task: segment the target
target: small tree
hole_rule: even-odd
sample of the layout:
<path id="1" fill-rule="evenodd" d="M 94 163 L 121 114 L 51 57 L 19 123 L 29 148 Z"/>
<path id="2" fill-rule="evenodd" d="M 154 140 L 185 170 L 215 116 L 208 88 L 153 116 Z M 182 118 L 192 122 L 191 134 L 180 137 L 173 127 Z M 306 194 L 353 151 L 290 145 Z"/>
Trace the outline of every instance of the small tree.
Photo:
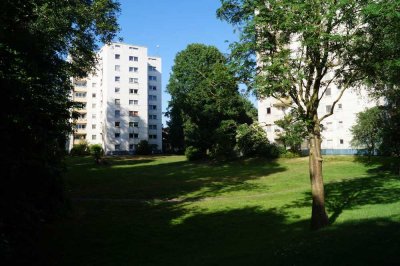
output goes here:
<path id="1" fill-rule="evenodd" d="M 271 157 L 273 158 L 278 157 L 279 154 L 276 146 L 271 144 L 270 143 L 264 130 L 257 124 L 252 124 L 250 125 L 244 124 L 238 126 L 236 134 L 237 149 L 241 154 L 243 156 L 260 156 Z"/>
<path id="2" fill-rule="evenodd" d="M 90 146 L 90 152 L 91 154 L 94 158 L 96 163 L 99 164 L 103 155 L 104 155 L 104 151 L 101 145 L 99 144 L 95 144 Z"/>
<path id="3" fill-rule="evenodd" d="M 141 155 L 149 155 L 151 152 L 151 147 L 148 142 L 147 140 L 141 140 L 138 144 L 136 148 L 136 154 Z"/>
<path id="4" fill-rule="evenodd" d="M 300 154 L 301 150 L 301 145 L 307 136 L 307 129 L 305 123 L 297 117 L 298 116 L 293 112 L 284 117 L 283 119 L 275 121 L 276 125 L 282 128 L 283 132 L 278 133 L 278 139 L 283 145 L 285 149 L 289 148 L 294 153 Z"/>

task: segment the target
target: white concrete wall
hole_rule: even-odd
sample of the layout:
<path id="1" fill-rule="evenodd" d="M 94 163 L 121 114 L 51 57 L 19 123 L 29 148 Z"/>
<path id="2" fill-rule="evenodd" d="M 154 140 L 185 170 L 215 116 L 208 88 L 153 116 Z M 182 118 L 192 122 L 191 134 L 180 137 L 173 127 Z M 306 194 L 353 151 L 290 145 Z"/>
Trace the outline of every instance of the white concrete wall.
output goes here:
<path id="1" fill-rule="evenodd" d="M 343 95 L 341 99 L 335 107 L 333 115 L 325 119 L 322 123 L 326 129 L 322 133 L 323 140 L 322 145 L 322 149 L 352 149 L 350 143 L 352 136 L 350 129 L 355 124 L 356 118 L 356 114 L 365 110 L 366 109 L 377 105 L 377 102 L 369 98 L 365 89 L 348 89 Z M 283 118 L 284 115 L 290 111 L 288 107 L 284 110 L 275 106 L 279 101 L 273 98 L 267 98 L 258 101 L 258 118 L 259 122 L 267 132 L 268 137 L 271 142 L 274 142 L 277 137 L 277 133 L 283 130 L 276 125 L 275 126 L 275 121 Z M 331 105 L 338 95 L 340 90 L 334 86 L 332 86 L 330 96 L 324 96 L 319 104 L 318 114 L 321 118 L 326 112 L 326 106 Z M 271 108 L 271 113 L 267 115 L 267 108 Z M 338 108 L 340 104 L 342 108 Z"/>
<path id="2" fill-rule="evenodd" d="M 99 60 L 96 71 L 87 78 L 87 93 L 86 97 L 87 105 L 86 109 L 87 113 L 86 139 L 90 144 L 101 143 L 107 153 L 115 151 L 116 145 L 119 145 L 121 151 L 132 151 L 135 145 L 142 140 L 149 140 L 149 144 L 157 144 L 159 150 L 162 150 L 161 99 L 161 59 L 157 57 L 148 57 L 147 48 L 139 46 L 120 43 L 113 43 L 102 48 L 98 54 Z M 156 115 L 156 119 L 151 120 L 151 125 L 156 125 L 156 129 L 149 131 L 149 104 L 157 106 L 157 109 L 150 111 L 150 113 Z M 156 96 L 156 99 L 149 102 L 149 84 L 155 86 L 157 90 L 152 90 L 150 94 Z M 130 122 L 138 122 L 138 127 L 129 127 Z M 156 76 L 157 81 L 149 81 L 149 75 Z M 129 112 L 138 112 L 138 116 L 135 117 L 129 116 Z M 115 113 L 116 109 L 120 111 L 120 116 L 116 118 Z M 138 134 L 138 138 L 130 138 L 130 134 Z M 158 136 L 154 139 L 149 139 L 149 134 Z M 149 69 L 149 65 L 156 67 L 155 71 Z M 114 122 L 119 122 L 120 126 L 116 127 Z M 116 137 L 114 133 L 119 133 L 121 137 Z M 115 81 L 115 77 L 119 77 L 119 81 Z M 119 54 L 119 60 L 114 56 Z M 121 103 L 116 105 L 116 99 Z M 131 55 L 134 60 L 129 60 Z M 119 91 L 115 90 L 119 87 Z M 94 93 L 96 97 L 92 97 Z M 95 128 L 91 127 L 95 124 Z"/>

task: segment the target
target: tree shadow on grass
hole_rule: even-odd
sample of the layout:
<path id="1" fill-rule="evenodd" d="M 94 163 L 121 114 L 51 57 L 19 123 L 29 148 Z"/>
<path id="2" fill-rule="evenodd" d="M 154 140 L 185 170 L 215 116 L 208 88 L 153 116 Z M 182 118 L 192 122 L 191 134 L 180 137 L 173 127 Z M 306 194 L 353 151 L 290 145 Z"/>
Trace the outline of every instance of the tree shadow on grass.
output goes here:
<path id="1" fill-rule="evenodd" d="M 197 200 L 207 197 L 212 197 L 222 193 L 226 193 L 238 191 L 258 190 L 259 189 L 265 191 L 269 188 L 250 181 L 278 172 L 287 170 L 275 161 L 269 161 L 265 159 L 243 160 L 222 164 L 215 165 L 208 163 L 196 163 L 184 161 L 174 162 L 169 162 L 155 165 L 146 163 L 146 159 L 138 160 L 138 164 L 126 164 L 122 163 L 124 167 L 113 167 L 120 166 L 119 162 L 112 163 L 110 167 L 94 167 L 83 173 L 77 173 L 71 180 L 76 180 L 71 186 L 75 191 L 72 197 L 100 198 L 104 197 L 113 198 L 128 198 L 142 200 L 186 200 L 190 201 Z"/>
<path id="2" fill-rule="evenodd" d="M 385 265 L 395 265 L 400 261 L 399 244 L 400 235 L 399 223 L 386 219 L 376 219 L 342 224 L 315 232 L 311 232 L 307 221 L 303 220 L 292 223 L 287 220 L 288 214 L 276 209 L 263 209 L 255 207 L 232 209 L 210 213 L 198 212 L 176 224 L 170 222 L 186 212 L 180 203 L 145 204 L 137 203 L 83 203 L 79 207 L 78 214 L 60 227 L 64 230 L 55 230 L 51 236 L 55 239 L 47 252 L 53 256 L 45 258 L 53 265 L 209 265 Z"/>
<path id="3" fill-rule="evenodd" d="M 398 157 L 394 157 L 374 156 L 370 157 L 366 156 L 354 156 L 354 161 L 365 165 L 369 167 L 372 167 L 367 171 L 370 173 L 376 173 L 385 172 L 395 174 L 400 176 L 400 158 Z"/>
<path id="4" fill-rule="evenodd" d="M 330 213 L 329 221 L 332 225 L 342 213 L 345 210 L 350 210 L 362 206 L 372 204 L 388 204 L 398 202 L 400 201 L 400 178 L 394 176 L 386 173 L 377 173 L 366 177 L 358 177 L 351 179 L 344 180 L 336 182 L 332 182 L 325 184 L 325 203 L 328 213 Z M 287 205 L 284 207 L 291 208 L 298 208 L 311 206 L 312 198 L 310 192 L 304 193 L 304 198 Z"/>

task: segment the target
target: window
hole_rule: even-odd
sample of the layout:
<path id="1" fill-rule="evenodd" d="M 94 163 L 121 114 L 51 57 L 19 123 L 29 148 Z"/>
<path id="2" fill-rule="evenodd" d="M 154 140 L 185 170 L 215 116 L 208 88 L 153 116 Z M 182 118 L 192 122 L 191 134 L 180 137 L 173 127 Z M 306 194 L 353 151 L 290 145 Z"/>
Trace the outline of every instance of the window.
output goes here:
<path id="1" fill-rule="evenodd" d="M 92 93 L 92 98 L 96 98 L 96 93 Z"/>
<path id="2" fill-rule="evenodd" d="M 266 131 L 268 132 L 272 132 L 272 125 L 268 124 L 270 125 L 266 125 Z"/>
<path id="3" fill-rule="evenodd" d="M 120 126 L 120 122 L 118 121 L 115 122 L 115 127 L 119 128 Z"/>
<path id="4" fill-rule="evenodd" d="M 133 100 L 129 100 L 129 105 L 133 105 Z"/>
<path id="5" fill-rule="evenodd" d="M 92 114 L 92 119 L 96 119 L 96 114 Z"/>
<path id="6" fill-rule="evenodd" d="M 120 99 L 115 99 L 115 105 L 120 105 Z"/>
<path id="7" fill-rule="evenodd" d="M 151 90 L 156 91 L 157 89 L 157 87 L 155 86 L 149 86 L 149 90 Z"/>
<path id="8" fill-rule="evenodd" d="M 338 105 L 338 110 L 342 110 L 342 104 L 340 102 Z"/>
<path id="9" fill-rule="evenodd" d="M 152 101 L 156 101 L 157 100 L 157 96 L 155 95 L 148 95 L 148 99 Z"/>
<path id="10" fill-rule="evenodd" d="M 96 108 L 96 103 L 93 103 L 92 106 L 92 108 Z"/>
<path id="11" fill-rule="evenodd" d="M 138 89 L 129 89 L 129 93 L 132 94 L 138 94 Z"/>
<path id="12" fill-rule="evenodd" d="M 149 129 L 152 130 L 156 130 L 157 129 L 157 125 L 149 125 Z"/>
<path id="13" fill-rule="evenodd" d="M 157 115 L 149 115 L 149 120 L 156 120 L 157 119 Z"/>
<path id="14" fill-rule="evenodd" d="M 115 45 L 115 48 L 120 48 L 120 45 Z"/>
<path id="15" fill-rule="evenodd" d="M 115 82 L 120 82 L 120 77 L 119 76 L 115 76 Z"/>
<path id="16" fill-rule="evenodd" d="M 115 87 L 115 93 L 120 93 L 120 88 L 119 87 Z"/>
<path id="17" fill-rule="evenodd" d="M 120 117 L 120 110 L 115 110 L 115 117 Z"/>
<path id="18" fill-rule="evenodd" d="M 129 100 L 129 105 L 138 105 L 138 100 Z"/>
<path id="19" fill-rule="evenodd" d="M 86 97 L 86 92 L 76 92 L 75 95 L 76 98 L 82 98 Z"/>
<path id="20" fill-rule="evenodd" d="M 129 116 L 134 117 L 138 116 L 138 111 L 129 111 Z"/>
<path id="21" fill-rule="evenodd" d="M 135 139 L 139 138 L 139 134 L 135 133 L 134 132 L 134 137 Z"/>
<path id="22" fill-rule="evenodd" d="M 344 140 L 342 139 L 340 139 L 340 144 L 344 144 Z"/>
<path id="23" fill-rule="evenodd" d="M 92 140 L 96 140 L 96 135 L 92 135 Z"/>
<path id="24" fill-rule="evenodd" d="M 133 56 L 129 56 L 129 61 L 133 61 L 137 62 L 138 61 L 138 57 Z"/>
<path id="25" fill-rule="evenodd" d="M 267 107 L 266 112 L 267 110 L 267 114 L 271 114 L 271 107 Z"/>
<path id="26" fill-rule="evenodd" d="M 120 149 L 120 145 L 118 144 L 116 144 L 114 148 L 116 150 L 114 151 L 119 151 Z"/>
<path id="27" fill-rule="evenodd" d="M 154 66 L 150 66 L 149 64 L 148 69 L 148 71 L 156 71 L 156 67 Z"/>
<path id="28" fill-rule="evenodd" d="M 338 128 L 343 128 L 343 121 L 339 121 L 338 124 Z"/>
<path id="29" fill-rule="evenodd" d="M 77 124 L 76 127 L 78 129 L 85 129 L 86 127 L 86 125 L 84 124 Z"/>
<path id="30" fill-rule="evenodd" d="M 120 71 L 120 65 L 115 65 L 115 71 Z"/>
<path id="31" fill-rule="evenodd" d="M 137 73 L 138 72 L 138 68 L 136 67 L 129 67 L 129 72 L 133 72 Z"/>
<path id="32" fill-rule="evenodd" d="M 138 83 L 138 78 L 129 78 L 129 82 L 130 84 L 135 83 L 135 84 Z"/>
<path id="33" fill-rule="evenodd" d="M 92 87 L 96 87 L 97 84 L 96 83 L 92 83 Z"/>
<path id="34" fill-rule="evenodd" d="M 157 139 L 157 135 L 149 135 L 149 139 Z"/>
<path id="35" fill-rule="evenodd" d="M 120 54 L 115 54 L 115 59 L 120 59 Z"/>
<path id="36" fill-rule="evenodd" d="M 149 80 L 152 81 L 156 81 L 157 79 L 157 77 L 155 76 L 149 76 Z"/>
<path id="37" fill-rule="evenodd" d="M 330 96 L 331 94 L 331 88 L 327 88 L 325 94 L 326 96 Z"/>
<path id="38" fill-rule="evenodd" d="M 157 110 L 157 105 L 149 105 L 149 110 Z"/>
<path id="39" fill-rule="evenodd" d="M 330 113 L 332 108 L 332 106 L 330 105 L 326 105 L 326 113 Z"/>
<path id="40" fill-rule="evenodd" d="M 332 123 L 333 122 L 327 122 L 326 127 L 327 125 L 327 131 L 332 131 L 333 130 Z"/>
<path id="41" fill-rule="evenodd" d="M 96 124 L 92 124 L 92 129 L 96 129 Z"/>
<path id="42" fill-rule="evenodd" d="M 115 133 L 115 138 L 120 138 L 120 133 L 118 132 Z"/>
<path id="43" fill-rule="evenodd" d="M 130 128 L 135 127 L 139 127 L 139 122 L 129 122 L 129 126 Z"/>
<path id="44" fill-rule="evenodd" d="M 133 144 L 129 144 L 129 150 L 133 150 L 134 149 L 134 145 Z"/>
<path id="45" fill-rule="evenodd" d="M 138 48 L 134 47 L 129 47 L 130 50 L 138 50 Z"/>

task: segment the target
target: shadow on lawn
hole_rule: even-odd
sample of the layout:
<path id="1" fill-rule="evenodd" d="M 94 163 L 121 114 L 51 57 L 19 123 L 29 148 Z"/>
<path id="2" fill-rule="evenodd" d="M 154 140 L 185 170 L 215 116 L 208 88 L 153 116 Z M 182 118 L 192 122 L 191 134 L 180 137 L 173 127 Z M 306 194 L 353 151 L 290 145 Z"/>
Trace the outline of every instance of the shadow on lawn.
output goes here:
<path id="1" fill-rule="evenodd" d="M 278 172 L 287 170 L 275 161 L 269 161 L 265 159 L 241 160 L 218 165 L 212 164 L 206 162 L 196 163 L 184 161 L 174 162 L 170 162 L 155 165 L 146 163 L 153 161 L 144 158 L 140 160 L 134 160 L 112 161 L 108 167 L 100 166 L 91 168 L 84 173 L 78 173 L 85 176 L 86 181 L 81 178 L 74 178 L 77 180 L 76 184 L 80 185 L 84 182 L 92 182 L 85 184 L 85 190 L 81 193 L 83 197 L 89 198 L 92 197 L 106 197 L 112 195 L 112 198 L 128 198 L 140 200 L 164 200 L 191 201 L 214 196 L 221 193 L 227 192 L 253 190 L 261 189 L 267 191 L 267 187 L 256 184 L 249 181 Z M 75 192 L 74 197 L 82 196 Z"/>
<path id="2" fill-rule="evenodd" d="M 352 179 L 348 179 L 336 182 L 332 182 L 325 184 L 325 202 L 327 210 L 330 215 L 329 220 L 332 225 L 342 213 L 345 210 L 353 209 L 364 205 L 373 204 L 388 204 L 398 202 L 400 201 L 400 178 L 390 174 L 381 171 L 381 166 L 368 170 L 372 175 L 365 177 L 357 177 Z M 307 207 L 311 206 L 312 198 L 310 192 L 306 192 L 303 199 L 299 200 L 285 206 L 285 207 L 290 208 Z"/>
<path id="3" fill-rule="evenodd" d="M 266 210 L 254 207 L 209 213 L 196 213 L 177 224 L 171 224 L 171 220 L 185 214 L 181 204 L 165 203 L 155 205 L 127 203 L 122 204 L 104 203 L 96 203 L 96 206 L 79 206 L 87 212 L 62 226 L 63 230 L 53 232 L 53 244 L 46 254 L 52 254 L 52 259 L 46 258 L 51 265 L 198 265 L 373 265 L 395 265 L 400 260 L 399 245 L 400 233 L 399 224 L 389 220 L 372 220 L 343 224 L 315 232 L 309 232 L 309 222 L 304 220 L 294 223 L 287 222 L 287 213 L 274 209 Z"/>

